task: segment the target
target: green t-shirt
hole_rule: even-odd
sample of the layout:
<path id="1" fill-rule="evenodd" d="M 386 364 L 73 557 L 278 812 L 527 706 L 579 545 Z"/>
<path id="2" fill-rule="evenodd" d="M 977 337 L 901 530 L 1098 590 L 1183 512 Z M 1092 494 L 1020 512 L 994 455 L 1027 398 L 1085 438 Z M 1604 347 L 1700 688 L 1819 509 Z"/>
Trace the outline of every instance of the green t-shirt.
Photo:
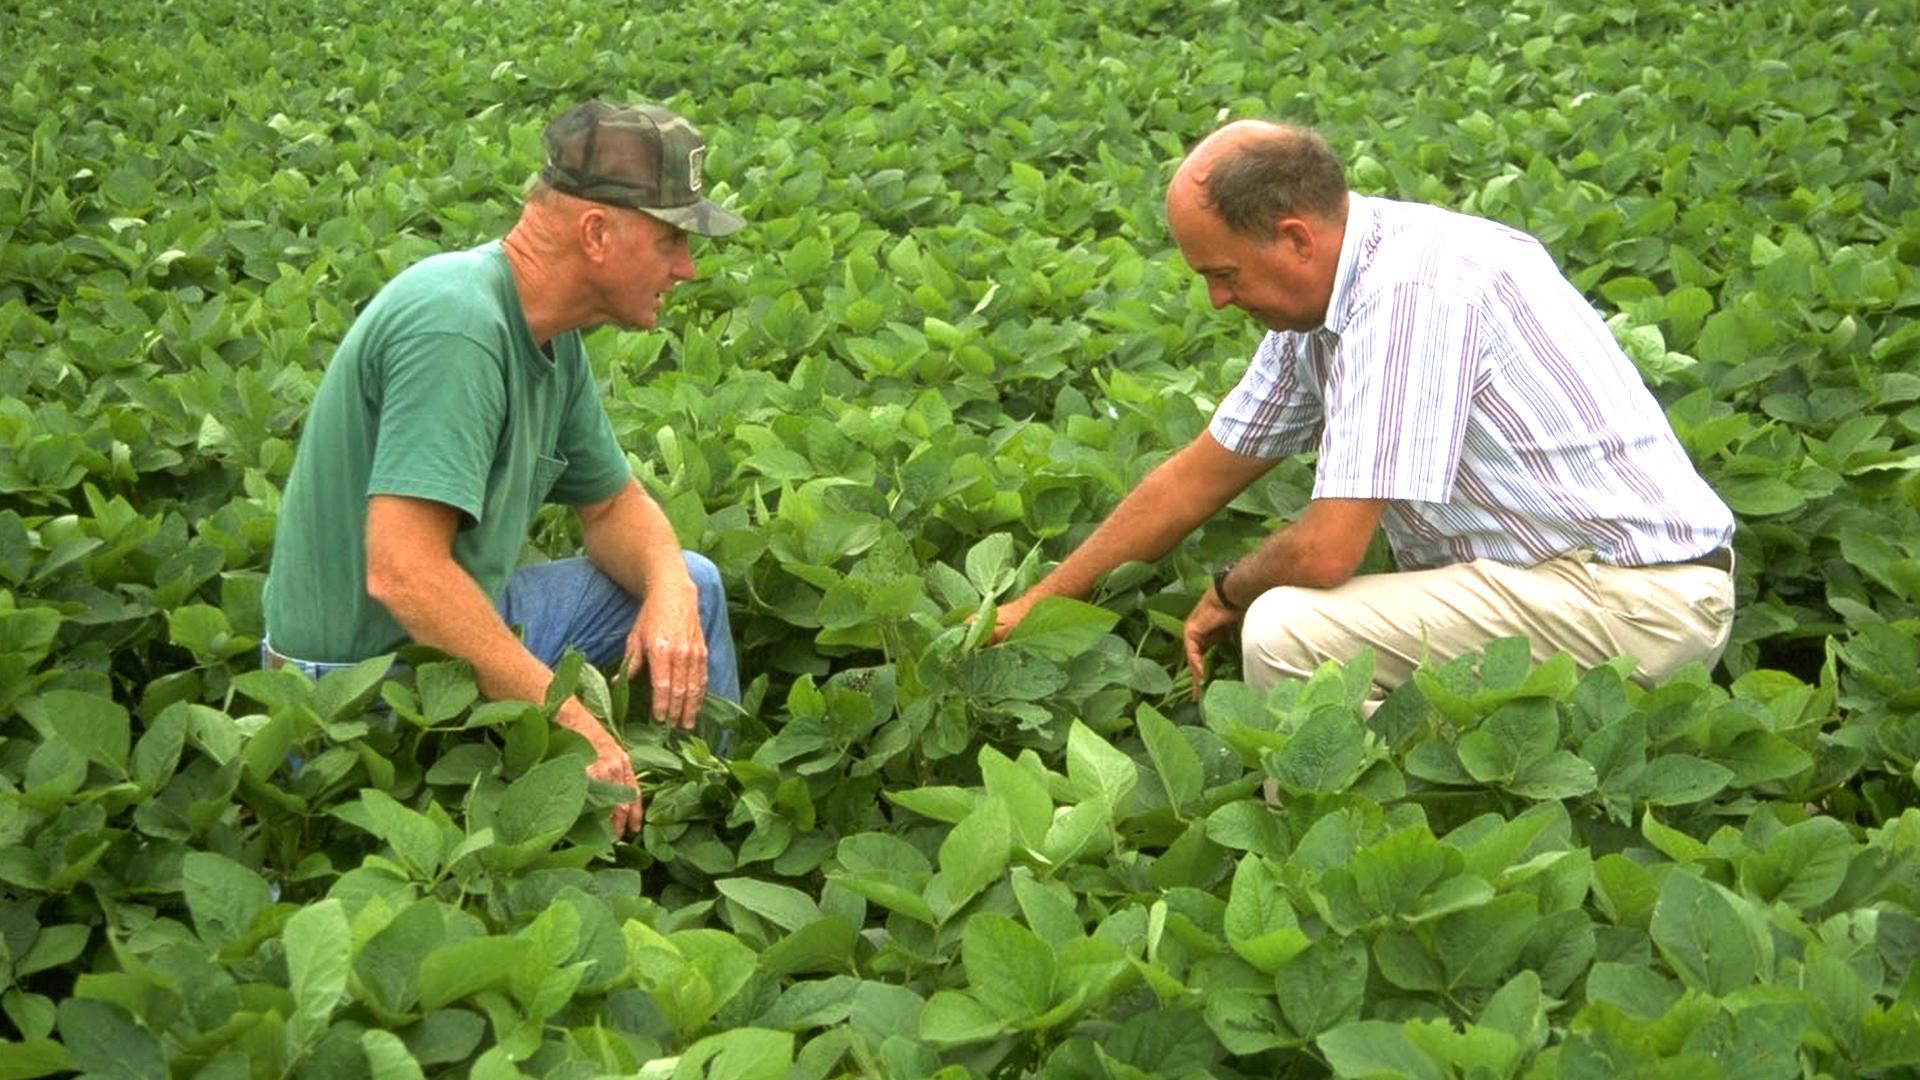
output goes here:
<path id="1" fill-rule="evenodd" d="M 408 496 L 450 505 L 462 513 L 452 555 L 489 596 L 498 599 L 521 554 L 533 517 L 544 502 L 583 505 L 610 497 L 632 476 L 597 394 L 578 331 L 558 335 L 542 352 L 530 335 L 507 258 L 497 241 L 474 249 L 432 257 L 406 270 L 384 288 L 357 319 L 331 361 L 311 407 L 282 504 L 264 602 L 268 635 L 276 652 L 306 660 L 347 663 L 388 651 L 406 642 L 404 631 L 366 589 L 365 521 L 368 498 L 376 494 Z"/>

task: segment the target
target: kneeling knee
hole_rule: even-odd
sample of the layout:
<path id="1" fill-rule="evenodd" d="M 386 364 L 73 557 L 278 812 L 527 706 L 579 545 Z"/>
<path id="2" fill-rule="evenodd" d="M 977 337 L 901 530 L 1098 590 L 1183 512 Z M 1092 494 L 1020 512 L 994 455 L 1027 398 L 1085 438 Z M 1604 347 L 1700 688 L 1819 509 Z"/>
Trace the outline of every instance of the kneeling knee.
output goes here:
<path id="1" fill-rule="evenodd" d="M 724 601 L 724 587 L 718 567 L 711 559 L 697 552 L 683 551 L 683 558 L 691 579 L 703 601 L 711 598 Z"/>
<path id="2" fill-rule="evenodd" d="M 1316 602 L 1324 596 L 1324 591 L 1301 587 L 1281 586 L 1266 591 L 1247 608 L 1242 626 L 1243 668 L 1249 681 L 1259 685 L 1265 681 L 1261 676 L 1274 673 L 1298 677 L 1310 675 L 1328 656 L 1310 630 L 1320 617 Z"/>

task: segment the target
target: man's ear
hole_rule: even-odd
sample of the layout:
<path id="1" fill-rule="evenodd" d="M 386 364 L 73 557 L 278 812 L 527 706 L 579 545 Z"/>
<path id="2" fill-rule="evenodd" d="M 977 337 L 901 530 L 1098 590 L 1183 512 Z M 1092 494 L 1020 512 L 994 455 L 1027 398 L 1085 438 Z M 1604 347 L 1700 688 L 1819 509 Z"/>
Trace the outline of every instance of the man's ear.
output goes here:
<path id="1" fill-rule="evenodd" d="M 1317 246 L 1318 235 L 1310 222 L 1300 216 L 1284 215 L 1277 218 L 1275 224 L 1275 243 L 1288 253 L 1302 261 L 1311 261 Z"/>
<path id="2" fill-rule="evenodd" d="M 598 205 L 591 205 L 581 211 L 577 224 L 577 232 L 582 251 L 591 262 L 599 262 L 609 257 L 614 242 L 617 224 L 606 208 Z"/>

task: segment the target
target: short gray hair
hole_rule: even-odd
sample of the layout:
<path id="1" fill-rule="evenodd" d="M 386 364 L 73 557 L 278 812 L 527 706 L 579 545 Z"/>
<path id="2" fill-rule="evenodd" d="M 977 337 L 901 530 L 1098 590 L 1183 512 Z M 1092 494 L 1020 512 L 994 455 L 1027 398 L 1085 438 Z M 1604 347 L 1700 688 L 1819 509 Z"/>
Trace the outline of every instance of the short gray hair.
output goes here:
<path id="1" fill-rule="evenodd" d="M 1201 186 L 1207 203 L 1233 233 L 1265 241 L 1275 238 L 1274 220 L 1290 214 L 1307 213 L 1330 219 L 1342 218 L 1347 190 L 1341 166 L 1326 139 L 1311 130 L 1283 125 L 1221 154 L 1206 173 Z"/>

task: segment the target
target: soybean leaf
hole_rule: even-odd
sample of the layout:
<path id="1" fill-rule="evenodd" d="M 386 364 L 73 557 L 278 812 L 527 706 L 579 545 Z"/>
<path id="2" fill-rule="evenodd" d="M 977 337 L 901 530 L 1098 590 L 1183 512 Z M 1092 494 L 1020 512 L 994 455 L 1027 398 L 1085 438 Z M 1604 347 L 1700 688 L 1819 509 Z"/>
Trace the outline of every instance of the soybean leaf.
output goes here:
<path id="1" fill-rule="evenodd" d="M 1740 883 L 1758 898 L 1767 902 L 1783 902 L 1798 910 L 1813 910 L 1834 897 L 1844 880 L 1855 851 L 1854 841 L 1844 825 L 1829 817 L 1818 817 L 1792 825 L 1773 835 L 1763 851 L 1749 856 L 1740 862 Z"/>
<path id="2" fill-rule="evenodd" d="M 366 1057 L 371 1080 L 424 1080 L 424 1074 L 419 1063 L 400 1038 L 389 1031 L 370 1029 L 361 1033 L 361 1048 Z"/>
<path id="3" fill-rule="evenodd" d="M 1080 721 L 1075 719 L 1071 725 L 1067 742 L 1067 775 L 1077 797 L 1082 802 L 1096 796 L 1103 797 L 1110 807 L 1121 807 L 1137 782 L 1137 767 L 1133 761 Z"/>
<path id="4" fill-rule="evenodd" d="M 1364 1002 L 1369 965 L 1365 943 L 1358 938 L 1344 938 L 1328 935 L 1284 965 L 1274 977 L 1278 1004 L 1290 1028 L 1302 1039 L 1311 1039 L 1360 1015 Z"/>
<path id="5" fill-rule="evenodd" d="M 1031 931 L 1005 916 L 983 911 L 968 919 L 962 937 L 961 957 L 971 993 L 991 1014 L 1015 1024 L 1045 1012 L 1052 1003 L 1056 970 L 1054 949 Z"/>
<path id="6" fill-rule="evenodd" d="M 586 799 L 587 781 L 582 762 L 577 758 L 563 757 L 541 763 L 512 783 L 502 796 L 493 818 L 492 827 L 501 844 L 544 846 L 552 843 L 565 834 L 579 817 Z"/>
<path id="7" fill-rule="evenodd" d="M 983 1004 L 971 994 L 949 990 L 935 992 L 921 1014 L 918 1029 L 919 1037 L 937 1045 L 953 1045 L 982 1041 L 999 1036 L 1008 1030 L 1008 1020 Z"/>
<path id="8" fill-rule="evenodd" d="M 1267 772 L 1286 790 L 1294 794 L 1339 792 L 1347 789 L 1364 759 L 1364 731 L 1349 712 L 1335 708 L 1324 708 L 1317 711 L 1298 727 L 1283 748 L 1269 756 L 1266 763 Z"/>
<path id="9" fill-rule="evenodd" d="M 955 909 L 961 906 L 1001 876 L 1007 864 L 1011 834 L 1007 808 L 1003 803 L 990 799 L 982 801 L 966 819 L 952 829 L 939 848 L 939 865 L 948 900 Z"/>
<path id="10" fill-rule="evenodd" d="M 1054 804 L 1043 782 L 1027 769 L 989 745 L 981 749 L 978 759 L 988 798 L 1006 807 L 1015 836 L 1021 845 L 1031 850 L 1039 850 L 1052 821 Z"/>
<path id="11" fill-rule="evenodd" d="M 805 893 L 791 887 L 749 878 L 727 878 L 714 881 L 714 887 L 723 895 L 788 931 L 795 931 L 821 918 L 820 910 Z"/>
<path id="12" fill-rule="evenodd" d="M 289 1019 L 288 1036 L 289 1046 L 296 1051 L 314 1042 L 325 1030 L 333 1010 L 345 995 L 352 942 L 347 920 L 339 899 L 329 899 L 295 912 L 288 920 L 283 931 L 290 985 L 295 1004 L 295 1014 Z"/>
<path id="13" fill-rule="evenodd" d="M 1284 890 L 1259 856 L 1249 855 L 1241 859 L 1233 879 L 1226 910 L 1224 927 L 1229 944 L 1246 961 L 1263 972 L 1274 974 L 1313 943 L 1300 928 L 1297 917 Z"/>
<path id="14" fill-rule="evenodd" d="M 1047 597 L 1036 603 L 1005 640 L 1005 644 L 1019 647 L 1046 659 L 1062 664 L 1072 661 L 1090 649 L 1114 627 L 1119 617 L 1116 613 L 1079 601 L 1063 597 Z"/>
<path id="15" fill-rule="evenodd" d="M 58 1031 L 74 1066 L 89 1075 L 137 1080 L 165 1080 L 169 1071 L 161 1043 L 151 1032 L 137 1024 L 119 1005 L 88 998 L 73 997 L 61 1002 L 58 1009 Z"/>
<path id="16" fill-rule="evenodd" d="M 212 852 L 196 851 L 187 853 L 182 864 L 182 878 L 188 906 L 201 939 L 211 946 L 217 947 L 235 939 L 249 928 L 258 914 L 271 903 L 269 886 L 258 874 L 224 856 Z"/>
<path id="17" fill-rule="evenodd" d="M 1393 1076 L 1416 1080 L 1444 1080 L 1449 1074 L 1410 1041 L 1402 1024 L 1376 1020 L 1349 1022 L 1322 1034 L 1315 1041 L 1338 1076 Z"/>
<path id="18" fill-rule="evenodd" d="M 1697 802 L 1708 798 L 1725 787 L 1733 778 L 1733 772 L 1724 766 L 1685 754 L 1665 754 L 1651 760 L 1639 776 L 1634 786 L 1635 793 L 1652 805 L 1669 806 Z"/>
<path id="19" fill-rule="evenodd" d="M 1739 899 L 1722 887 L 1685 872 L 1673 872 L 1664 881 L 1650 924 L 1651 935 L 1660 952 L 1687 985 L 1720 997 L 1751 985 L 1763 972 L 1770 958 L 1749 928 Z"/>
<path id="20" fill-rule="evenodd" d="M 1136 723 L 1162 786 L 1176 811 L 1182 811 L 1203 792 L 1205 777 L 1199 757 L 1177 728 L 1159 712 L 1149 706 L 1141 706 L 1136 715 Z"/>

